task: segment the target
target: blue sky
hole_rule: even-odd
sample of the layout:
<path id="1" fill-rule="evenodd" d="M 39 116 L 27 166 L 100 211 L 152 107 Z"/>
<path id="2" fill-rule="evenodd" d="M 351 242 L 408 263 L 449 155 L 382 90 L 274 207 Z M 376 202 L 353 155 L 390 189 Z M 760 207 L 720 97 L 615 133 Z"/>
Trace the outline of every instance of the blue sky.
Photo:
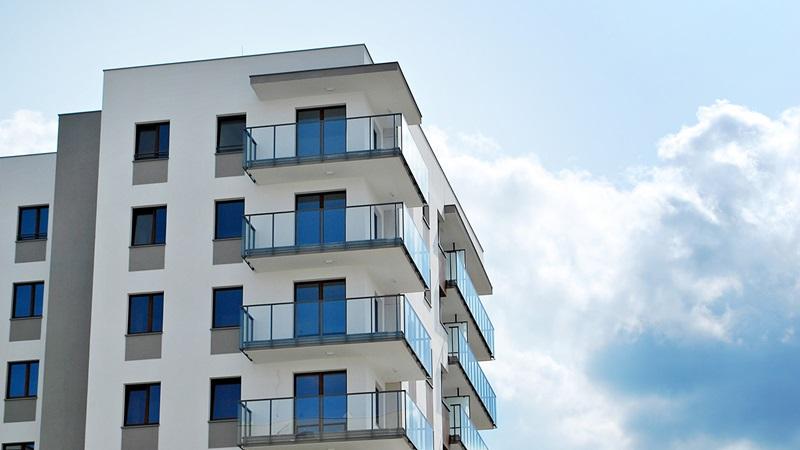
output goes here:
<path id="1" fill-rule="evenodd" d="M 399 60 L 423 112 L 423 124 L 485 245 L 496 294 L 484 300 L 498 330 L 498 360 L 484 365 L 499 395 L 500 429 L 483 434 L 492 449 L 679 449 L 764 450 L 800 448 L 798 337 L 800 242 L 800 179 L 800 51 L 800 3 L 708 1 L 634 2 L 408 2 L 392 4 L 339 1 L 334 7 L 292 2 L 85 2 L 7 1 L 0 4 L 0 120 L 0 154 L 53 150 L 56 113 L 99 109 L 103 68 L 365 42 L 377 61 Z"/>

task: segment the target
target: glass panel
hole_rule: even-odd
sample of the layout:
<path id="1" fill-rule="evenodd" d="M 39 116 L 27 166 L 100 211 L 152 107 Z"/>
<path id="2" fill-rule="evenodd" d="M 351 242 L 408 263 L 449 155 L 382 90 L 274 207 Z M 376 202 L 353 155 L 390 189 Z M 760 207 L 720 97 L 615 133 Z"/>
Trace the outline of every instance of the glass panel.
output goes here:
<path id="1" fill-rule="evenodd" d="M 27 378 L 27 363 L 14 363 L 9 365 L 8 398 L 18 398 L 27 396 L 26 388 Z"/>
<path id="2" fill-rule="evenodd" d="M 345 119 L 345 107 L 338 107 L 336 108 L 327 108 L 323 110 L 324 118 L 323 124 L 324 134 L 323 143 L 324 141 L 324 154 L 335 154 L 344 153 L 346 149 L 346 129 L 347 123 Z"/>
<path id="3" fill-rule="evenodd" d="M 464 249 L 446 253 L 448 270 L 447 277 L 449 281 L 455 282 L 458 291 L 465 302 L 478 328 L 492 353 L 494 350 L 494 330 L 493 325 L 476 290 L 466 269 Z"/>
<path id="4" fill-rule="evenodd" d="M 319 335 L 319 310 L 320 288 L 318 283 L 309 283 L 307 284 L 297 284 L 295 287 L 295 328 L 297 337 L 310 336 L 315 336 Z"/>
<path id="5" fill-rule="evenodd" d="M 37 396 L 38 388 L 39 362 L 31 362 L 29 368 L 29 373 L 28 396 Z"/>
<path id="6" fill-rule="evenodd" d="M 129 387 L 127 393 L 126 425 L 138 425 L 145 424 L 145 413 L 147 398 L 147 392 L 146 388 L 140 387 Z"/>
<path id="7" fill-rule="evenodd" d="M 213 328 L 238 326 L 240 317 L 239 313 L 242 305 L 243 293 L 242 288 L 234 288 L 230 289 L 218 289 L 214 291 L 214 308 Z"/>
<path id="8" fill-rule="evenodd" d="M 129 327 L 128 332 L 131 334 L 149 332 L 148 319 L 150 299 L 148 295 L 130 296 L 129 315 Z"/>
<path id="9" fill-rule="evenodd" d="M 155 209 L 155 227 L 156 225 L 155 234 L 155 244 L 165 244 L 166 226 L 166 213 L 167 215 L 166 207 L 160 207 Z"/>
<path id="10" fill-rule="evenodd" d="M 39 223 L 38 232 L 41 238 L 47 236 L 48 225 L 49 207 L 44 206 L 39 209 Z"/>
<path id="11" fill-rule="evenodd" d="M 219 118 L 218 139 L 218 149 L 221 151 L 225 151 L 238 150 L 242 148 L 243 141 L 242 140 L 246 120 L 244 116 L 238 116 L 236 117 L 231 117 Z"/>
<path id="12" fill-rule="evenodd" d="M 19 318 L 24 317 L 29 317 L 31 313 L 31 304 L 33 287 L 29 284 L 21 284 L 15 286 L 15 300 L 13 317 Z"/>
<path id="13" fill-rule="evenodd" d="M 311 210 L 304 210 L 298 209 L 296 219 L 296 245 L 300 246 L 307 245 L 318 245 L 320 242 L 320 223 L 321 215 L 319 209 Z"/>
<path id="14" fill-rule="evenodd" d="M 161 124 L 158 128 L 158 150 L 159 156 L 167 156 L 168 154 L 169 146 L 170 124 Z"/>
<path id="15" fill-rule="evenodd" d="M 156 143 L 157 133 L 154 126 L 145 125 L 137 127 L 137 145 L 136 154 L 142 156 L 154 156 L 156 148 Z"/>
<path id="16" fill-rule="evenodd" d="M 238 409 L 241 393 L 241 384 L 239 380 L 219 381 L 213 383 L 213 401 L 212 420 L 229 419 L 237 418 Z"/>
<path id="17" fill-rule="evenodd" d="M 142 245 L 151 243 L 151 236 L 153 228 L 153 214 L 149 211 L 134 211 L 134 228 L 133 245 Z"/>
<path id="18" fill-rule="evenodd" d="M 160 417 L 160 384 L 154 384 L 149 387 L 149 402 L 148 419 L 148 423 L 153 424 L 159 423 Z"/>
<path id="19" fill-rule="evenodd" d="M 480 399 L 485 406 L 494 421 L 496 417 L 496 396 L 479 363 L 469 347 L 466 337 L 459 326 L 448 326 L 449 341 L 448 346 L 450 355 L 457 356 L 459 364 L 463 369 L 471 383 L 474 387 Z"/>
<path id="20" fill-rule="evenodd" d="M 344 334 L 346 329 L 346 319 L 345 282 L 327 282 L 323 284 L 323 302 L 322 306 L 323 322 L 323 334 L 329 335 L 338 334 Z"/>
<path id="21" fill-rule="evenodd" d="M 296 155 L 299 157 L 305 157 L 316 156 L 320 154 L 321 130 L 320 118 L 321 114 L 320 110 L 306 110 L 304 111 L 297 111 L 296 141 L 297 145 Z"/>
<path id="22" fill-rule="evenodd" d="M 37 234 L 36 222 L 38 213 L 36 208 L 26 208 L 20 209 L 19 226 L 19 239 L 28 239 L 35 238 Z"/>
<path id="23" fill-rule="evenodd" d="M 43 312 L 44 283 L 37 283 L 34 285 L 35 289 L 34 303 L 33 314 L 35 316 L 41 316 Z"/>
<path id="24" fill-rule="evenodd" d="M 346 431 L 347 423 L 347 395 L 325 395 L 322 400 L 323 433 L 340 433 Z"/>
<path id="25" fill-rule="evenodd" d="M 152 298 L 152 326 L 150 331 L 155 332 L 161 332 L 163 325 L 163 294 L 155 294 Z"/>
<path id="26" fill-rule="evenodd" d="M 216 202 L 216 213 L 215 238 L 219 239 L 234 238 L 241 237 L 242 227 L 242 218 L 244 214 L 244 200 Z"/>
<path id="27" fill-rule="evenodd" d="M 426 286 L 430 288 L 430 273 L 429 252 L 426 244 L 416 226 L 408 214 L 408 211 L 404 209 L 403 214 L 404 219 L 402 228 L 403 232 L 403 242 L 416 265 L 425 282 Z"/>

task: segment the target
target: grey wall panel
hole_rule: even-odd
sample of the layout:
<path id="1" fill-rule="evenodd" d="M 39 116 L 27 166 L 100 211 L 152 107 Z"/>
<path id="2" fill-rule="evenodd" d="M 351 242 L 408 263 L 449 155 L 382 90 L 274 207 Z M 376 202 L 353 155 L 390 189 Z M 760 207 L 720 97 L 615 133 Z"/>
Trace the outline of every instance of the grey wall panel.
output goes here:
<path id="1" fill-rule="evenodd" d="M 212 262 L 214 265 L 238 263 L 242 263 L 243 261 L 241 255 L 242 251 L 241 247 L 242 243 L 241 239 L 222 239 L 222 240 L 213 240 L 213 255 Z"/>
<path id="2" fill-rule="evenodd" d="M 16 243 L 15 256 L 15 263 L 46 261 L 46 253 L 47 239 L 36 239 L 38 240 L 18 241 Z"/>
<path id="3" fill-rule="evenodd" d="M 239 351 L 240 335 L 239 328 L 226 328 L 222 329 L 211 329 L 211 354 L 217 354 L 238 353 Z"/>
<path id="4" fill-rule="evenodd" d="M 125 427 L 122 430 L 121 450 L 154 450 L 158 449 L 158 439 L 159 427 L 156 425 L 152 426 Z"/>
<path id="5" fill-rule="evenodd" d="M 223 153 L 221 154 L 216 154 L 215 159 L 215 177 L 218 178 L 244 175 L 243 164 L 243 153 Z"/>
<path id="6" fill-rule="evenodd" d="M 51 210 L 51 235 L 50 276 L 48 301 L 43 379 L 40 392 L 42 400 L 39 449 L 84 449 L 91 307 L 92 295 L 93 265 L 101 112 L 95 112 L 61 115 L 59 120 L 54 201 Z"/>
<path id="7" fill-rule="evenodd" d="M 42 317 L 34 317 L 36 318 L 12 319 L 10 323 L 9 341 L 40 340 L 41 332 Z"/>
<path id="8" fill-rule="evenodd" d="M 156 270 L 164 269 L 165 245 L 150 245 L 144 246 L 130 247 L 129 260 L 129 271 Z"/>
<path id="9" fill-rule="evenodd" d="M 4 418 L 4 423 L 23 422 L 27 422 L 34 421 L 36 417 L 36 398 L 27 398 L 23 399 L 5 399 Z"/>
<path id="10" fill-rule="evenodd" d="M 235 420 L 213 421 L 209 422 L 208 445 L 209 448 L 217 448 L 236 447 L 238 444 L 239 434 L 238 421 L 234 419 Z"/>
<path id="11" fill-rule="evenodd" d="M 132 179 L 132 184 L 134 185 L 158 183 L 166 183 L 168 180 L 168 159 L 160 159 L 156 160 L 148 160 L 134 161 L 132 170 L 133 174 Z"/>
<path id="12" fill-rule="evenodd" d="M 134 360 L 153 359 L 161 358 L 162 348 L 162 335 L 158 333 L 156 334 L 151 334 L 129 335 L 125 337 L 125 360 L 128 361 Z"/>

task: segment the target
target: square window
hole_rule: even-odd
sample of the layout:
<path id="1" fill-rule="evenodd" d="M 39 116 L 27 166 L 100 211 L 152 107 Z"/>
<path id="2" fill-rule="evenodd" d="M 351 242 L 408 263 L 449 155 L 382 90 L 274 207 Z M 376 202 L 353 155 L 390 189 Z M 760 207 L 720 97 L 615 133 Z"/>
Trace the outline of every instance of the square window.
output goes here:
<path id="1" fill-rule="evenodd" d="M 125 413 L 124 426 L 155 424 L 159 424 L 160 406 L 160 383 L 153 383 L 149 384 L 129 385 L 125 386 Z"/>
<path id="2" fill-rule="evenodd" d="M 20 207 L 19 212 L 17 236 L 17 240 L 26 240 L 47 239 L 47 236 L 49 208 L 46 204 L 42 206 Z"/>
<path id="3" fill-rule="evenodd" d="M 238 378 L 219 379 L 211 380 L 211 390 L 210 395 L 211 399 L 210 412 L 210 420 L 217 420 L 236 419 L 238 416 L 239 404 L 241 400 L 241 380 Z"/>
<path id="4" fill-rule="evenodd" d="M 163 293 L 153 293 L 151 294 L 142 294 L 129 296 L 129 307 L 128 334 L 133 334 L 162 332 L 163 320 Z"/>
<path id="5" fill-rule="evenodd" d="M 6 398 L 10 399 L 17 398 L 28 398 L 37 396 L 38 386 L 38 377 L 39 361 L 23 361 L 21 362 L 10 362 L 8 365 L 8 378 L 7 383 Z"/>
<path id="6" fill-rule="evenodd" d="M 170 125 L 168 121 L 162 123 L 142 124 L 136 125 L 136 145 L 134 158 L 137 160 L 167 158 L 169 153 L 169 141 Z"/>
<path id="7" fill-rule="evenodd" d="M 231 116 L 218 117 L 217 122 L 217 153 L 240 152 L 243 150 L 243 137 L 245 129 L 246 119 L 246 115 Z"/>
<path id="8" fill-rule="evenodd" d="M 165 244 L 166 226 L 166 206 L 137 208 L 133 209 L 132 228 L 131 246 L 144 245 L 148 245 Z"/>
<path id="9" fill-rule="evenodd" d="M 238 327 L 240 324 L 243 291 L 241 287 L 225 288 L 214 289 L 213 294 L 213 319 L 212 328 Z"/>
<path id="10" fill-rule="evenodd" d="M 42 317 L 44 282 L 33 282 L 31 283 L 18 283 L 14 285 L 14 292 L 12 318 Z"/>
<path id="11" fill-rule="evenodd" d="M 215 239 L 240 238 L 242 234 L 242 225 L 244 213 L 244 200 L 232 200 L 230 201 L 217 201 L 215 204 Z"/>

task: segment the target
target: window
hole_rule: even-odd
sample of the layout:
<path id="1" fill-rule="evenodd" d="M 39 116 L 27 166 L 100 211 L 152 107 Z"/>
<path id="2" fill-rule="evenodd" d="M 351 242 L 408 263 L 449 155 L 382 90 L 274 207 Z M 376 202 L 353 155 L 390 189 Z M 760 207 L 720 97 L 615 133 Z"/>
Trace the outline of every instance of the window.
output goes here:
<path id="1" fill-rule="evenodd" d="M 42 206 L 24 207 L 19 208 L 19 216 L 18 223 L 17 240 L 26 240 L 47 239 L 48 220 L 49 208 L 46 204 Z"/>
<path id="2" fill-rule="evenodd" d="M 240 321 L 243 292 L 241 287 L 236 287 L 232 288 L 222 288 L 214 289 L 213 294 L 213 319 L 212 328 L 239 327 Z"/>
<path id="3" fill-rule="evenodd" d="M 238 378 L 218 379 L 211 380 L 211 391 L 210 420 L 218 420 L 235 419 L 238 417 L 239 405 L 241 398 L 241 380 Z"/>
<path id="4" fill-rule="evenodd" d="M 218 117 L 217 124 L 217 153 L 240 152 L 243 150 L 243 136 L 245 128 L 246 118 L 244 115 L 232 116 Z"/>
<path id="5" fill-rule="evenodd" d="M 325 373 L 303 374 L 295 374 L 295 434 L 312 434 L 344 432 L 346 428 L 347 416 L 347 383 L 346 372 L 329 372 Z M 324 396 L 324 400 L 319 399 Z"/>
<path id="6" fill-rule="evenodd" d="M 138 208 L 133 210 L 132 239 L 131 246 L 144 245 L 165 244 L 166 224 L 166 206 Z"/>
<path id="7" fill-rule="evenodd" d="M 318 245 L 322 243 L 340 243 L 345 241 L 345 218 L 346 196 L 345 192 L 331 192 L 333 193 L 302 195 L 296 196 L 296 212 L 295 216 L 296 226 L 295 238 L 297 246 L 308 245 Z"/>
<path id="8" fill-rule="evenodd" d="M 169 142 L 170 126 L 168 121 L 163 123 L 143 124 L 136 125 L 136 139 L 135 160 L 150 159 L 167 158 L 169 153 Z"/>
<path id="9" fill-rule="evenodd" d="M 309 157 L 332 154 L 340 154 L 346 152 L 346 110 L 344 106 L 298 110 L 296 114 L 297 121 L 296 126 L 296 157 Z"/>
<path id="10" fill-rule="evenodd" d="M 240 238 L 242 234 L 242 224 L 244 212 L 244 200 L 231 200 L 229 201 L 217 201 L 215 205 L 215 239 Z"/>
<path id="11" fill-rule="evenodd" d="M 125 386 L 125 413 L 124 426 L 155 424 L 159 424 L 160 404 L 160 383 L 149 384 L 129 385 Z"/>
<path id="12" fill-rule="evenodd" d="M 26 443 L 3 444 L 2 449 L 5 450 L 34 450 L 34 443 L 30 442 Z"/>
<path id="13" fill-rule="evenodd" d="M 14 285 L 12 318 L 42 317 L 44 282 L 32 282 L 30 283 L 18 283 Z"/>
<path id="14" fill-rule="evenodd" d="M 295 283 L 295 337 L 329 335 L 340 335 L 346 333 L 346 280 Z"/>
<path id="15" fill-rule="evenodd" d="M 149 294 L 139 294 L 129 296 L 128 334 L 151 333 L 162 331 L 163 319 L 163 293 L 153 293 Z"/>
<path id="16" fill-rule="evenodd" d="M 23 362 L 12 362 L 8 364 L 8 376 L 6 398 L 10 399 L 17 398 L 28 398 L 37 396 L 38 376 L 39 361 L 25 361 Z"/>

